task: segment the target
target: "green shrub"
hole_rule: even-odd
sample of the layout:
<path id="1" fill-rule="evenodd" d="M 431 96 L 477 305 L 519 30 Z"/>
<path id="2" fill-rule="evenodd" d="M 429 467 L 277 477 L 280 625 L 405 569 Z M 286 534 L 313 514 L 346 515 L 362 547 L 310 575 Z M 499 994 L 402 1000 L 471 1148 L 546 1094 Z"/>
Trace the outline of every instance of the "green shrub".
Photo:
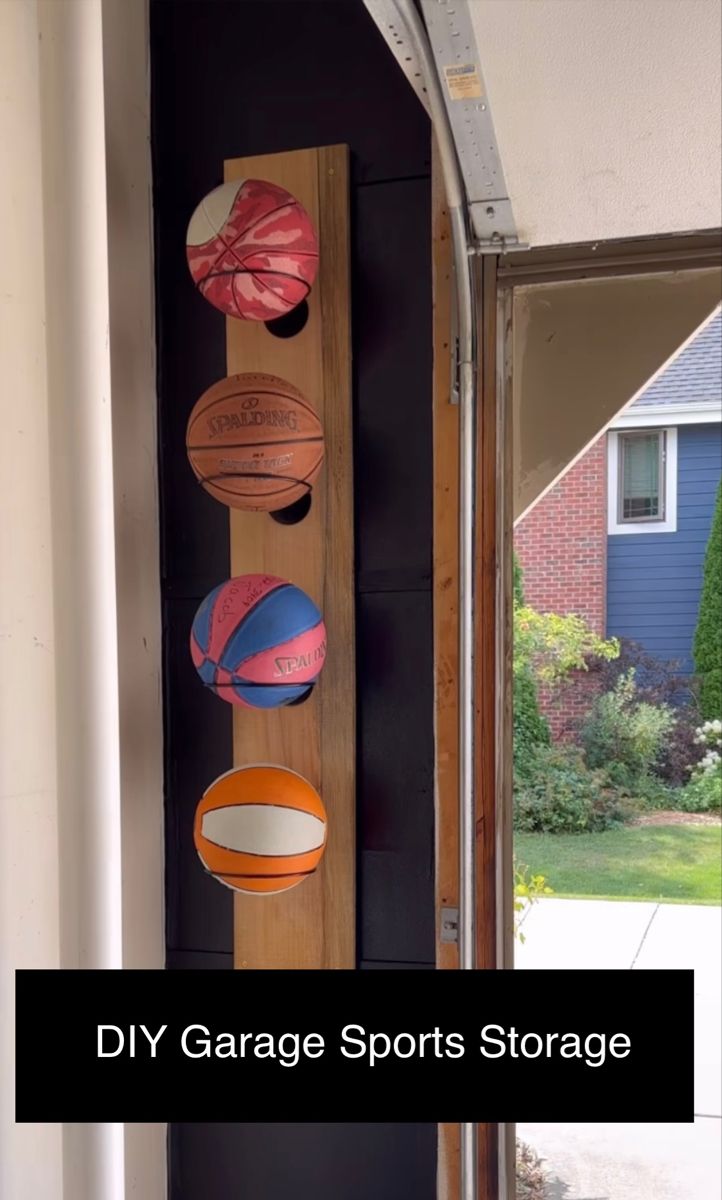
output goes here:
<path id="1" fill-rule="evenodd" d="M 660 756 L 664 741 L 676 722 L 674 715 L 666 705 L 654 705 L 639 700 L 635 683 L 634 670 L 630 670 L 619 678 L 613 689 L 597 697 L 581 729 L 581 740 L 585 750 L 587 765 L 592 768 L 605 768 L 613 782 L 632 792 L 652 772 Z"/>
<path id="2" fill-rule="evenodd" d="M 656 706 L 665 705 L 675 714 L 675 723 L 664 740 L 659 757 L 654 768 L 654 774 L 671 786 L 683 786 L 689 781 L 690 769 L 702 756 L 703 751 L 697 740 L 697 732 L 700 722 L 697 680 L 683 673 L 681 660 L 661 659 L 649 654 L 641 645 L 623 637 L 620 641 L 620 654 L 616 660 L 594 662 L 594 671 L 599 693 L 613 690 L 619 678 L 633 668 L 638 700 Z"/>
<path id="3" fill-rule="evenodd" d="M 531 760 L 527 776 L 515 779 L 514 825 L 517 830 L 527 832 L 562 833 L 599 831 L 622 823 L 632 815 L 632 807 L 620 791 L 611 785 L 607 775 L 603 770 L 590 770 L 585 764 L 581 752 L 574 746 L 537 747 Z"/>
<path id="4" fill-rule="evenodd" d="M 685 812 L 713 812 L 722 810 L 722 763 L 718 763 L 715 768 L 699 773 L 683 788 L 677 790 L 675 807 Z"/>
<path id="5" fill-rule="evenodd" d="M 524 604 L 523 579 L 523 572 L 516 553 L 513 553 L 513 601 L 514 607 L 522 607 Z"/>
<path id="6" fill-rule="evenodd" d="M 696 731 L 696 741 L 704 756 L 691 767 L 691 778 L 685 787 L 676 791 L 676 807 L 686 812 L 713 812 L 722 810 L 722 720 L 716 718 L 705 721 Z"/>
<path id="7" fill-rule="evenodd" d="M 655 775 L 672 787 L 684 786 L 689 780 L 690 771 L 702 757 L 704 751 L 696 739 L 699 717 L 697 711 L 690 704 L 674 710 L 675 714 L 675 724 L 663 743 L 655 768 Z"/>
<path id="8" fill-rule="evenodd" d="M 554 686 L 573 670 L 586 670 L 590 658 L 603 660 L 614 658 L 619 652 L 619 645 L 615 638 L 608 641 L 599 638 L 581 618 L 574 614 L 540 613 L 524 604 L 523 572 L 515 554 L 513 560 L 513 671 L 514 763 L 516 772 L 522 776 L 528 776 L 531 759 L 537 747 L 549 746 L 551 739 L 549 725 L 540 710 L 538 699 L 538 682 Z"/>
<path id="9" fill-rule="evenodd" d="M 513 755 L 515 772 L 522 776 L 527 776 L 536 746 L 550 744 L 551 738 L 548 723 L 541 713 L 538 701 L 537 687 L 531 664 L 519 656 L 515 656 L 513 674 Z M 523 573 L 516 554 L 513 555 L 513 589 L 515 614 L 523 605 Z"/>
<path id="10" fill-rule="evenodd" d="M 523 604 L 514 608 L 513 653 L 515 666 L 520 662 L 530 665 L 538 679 L 549 685 L 558 684 L 574 670 L 589 670 L 589 660 L 612 660 L 618 657 L 620 648 L 618 638 L 606 640 L 598 637 L 578 614 L 541 613 Z"/>
<path id="11" fill-rule="evenodd" d="M 554 891 L 547 884 L 545 876 L 538 874 L 530 874 L 528 866 L 518 863 L 515 857 L 514 862 L 514 934 L 522 945 L 525 941 L 525 936 L 519 926 L 518 914 L 524 911 L 526 907 L 535 903 L 540 897 L 552 895 Z"/>
<path id="12" fill-rule="evenodd" d="M 522 776 L 528 776 L 537 746 L 549 746 L 551 739 L 550 730 L 547 722 L 541 713 L 538 702 L 536 683 L 530 668 L 520 664 L 514 671 L 513 680 L 513 755 L 515 772 Z"/>
<path id="13" fill-rule="evenodd" d="M 680 787 L 671 786 L 663 780 L 652 774 L 623 779 L 623 772 L 612 769 L 607 772 L 608 778 L 628 798 L 628 802 L 638 811 L 658 811 L 671 810 L 677 807 L 676 798 L 680 791 Z"/>
<path id="14" fill-rule="evenodd" d="M 702 716 L 707 719 L 722 718 L 722 481 L 718 490 L 711 531 L 706 552 L 698 619 L 694 641 L 694 658 L 696 670 L 700 678 L 700 704 Z"/>

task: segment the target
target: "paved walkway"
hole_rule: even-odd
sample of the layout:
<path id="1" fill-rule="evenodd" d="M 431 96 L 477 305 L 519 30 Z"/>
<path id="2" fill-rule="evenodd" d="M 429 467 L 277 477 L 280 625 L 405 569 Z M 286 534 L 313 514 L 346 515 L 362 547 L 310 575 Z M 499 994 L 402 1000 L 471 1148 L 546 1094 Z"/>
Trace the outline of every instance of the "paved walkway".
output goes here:
<path id="1" fill-rule="evenodd" d="M 520 1124 L 517 1133 L 544 1157 L 549 1174 L 548 1200 L 719 1200 L 722 1192 L 722 911 L 720 907 L 546 898 L 532 905 L 522 916 L 521 927 L 527 940 L 516 948 L 516 968 L 692 968 L 695 972 L 695 1123 L 682 1125 Z"/>

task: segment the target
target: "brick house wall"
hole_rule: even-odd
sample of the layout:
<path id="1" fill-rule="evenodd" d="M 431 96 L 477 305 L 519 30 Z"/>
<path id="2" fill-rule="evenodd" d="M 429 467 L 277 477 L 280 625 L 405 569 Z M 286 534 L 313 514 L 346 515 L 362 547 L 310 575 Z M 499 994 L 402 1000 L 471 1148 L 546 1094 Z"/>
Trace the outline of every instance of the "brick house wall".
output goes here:
<path id="1" fill-rule="evenodd" d="M 574 613 L 582 617 L 598 636 L 606 637 L 607 549 L 607 473 L 606 434 L 602 436 L 514 529 L 514 545 L 524 576 L 524 602 L 541 612 Z M 578 673 L 553 693 L 542 689 L 539 702 L 555 737 L 568 737 L 586 712 L 596 691 L 594 674 Z"/>

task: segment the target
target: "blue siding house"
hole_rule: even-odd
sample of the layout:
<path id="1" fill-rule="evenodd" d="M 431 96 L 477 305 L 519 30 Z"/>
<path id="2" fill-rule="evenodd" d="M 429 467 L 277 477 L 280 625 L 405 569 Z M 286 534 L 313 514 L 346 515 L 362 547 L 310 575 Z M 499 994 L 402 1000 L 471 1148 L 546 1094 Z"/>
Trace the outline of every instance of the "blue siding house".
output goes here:
<path id="1" fill-rule="evenodd" d="M 664 371 L 641 394 L 612 427 L 607 436 L 607 488 L 608 526 L 607 559 L 607 633 L 639 642 L 654 657 L 679 661 L 684 672 L 693 671 L 692 646 L 697 618 L 704 558 L 717 490 L 722 472 L 722 316 L 719 312 Z"/>

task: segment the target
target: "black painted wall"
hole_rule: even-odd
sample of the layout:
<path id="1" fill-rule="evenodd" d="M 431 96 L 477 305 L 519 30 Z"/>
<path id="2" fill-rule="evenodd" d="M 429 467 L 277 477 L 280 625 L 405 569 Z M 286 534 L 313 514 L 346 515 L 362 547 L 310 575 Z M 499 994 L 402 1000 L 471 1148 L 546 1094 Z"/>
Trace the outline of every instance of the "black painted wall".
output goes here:
<path id="1" fill-rule="evenodd" d="M 151 63 L 156 257 L 165 711 L 167 966 L 231 967 L 232 897 L 201 870 L 192 845 L 192 815 L 206 784 L 232 764 L 231 711 L 199 683 L 186 648 L 190 621 L 205 592 L 229 574 L 227 511 L 199 489 L 186 462 L 184 436 L 188 413 L 202 390 L 225 373 L 225 321 L 195 292 L 185 264 L 184 243 L 187 221 L 199 198 L 222 180 L 223 158 L 337 143 L 350 145 L 352 170 L 352 261 L 358 740 L 358 957 L 362 968 L 431 967 L 434 958 L 433 831 L 433 704 L 431 582 L 431 368 L 430 141 L 428 121 L 359 0 L 151 0 Z M 306 1126 L 180 1125 L 171 1129 L 171 1200 L 275 1200 L 293 1194 L 308 1200 L 431 1199 L 435 1193 L 435 1126 Z"/>

